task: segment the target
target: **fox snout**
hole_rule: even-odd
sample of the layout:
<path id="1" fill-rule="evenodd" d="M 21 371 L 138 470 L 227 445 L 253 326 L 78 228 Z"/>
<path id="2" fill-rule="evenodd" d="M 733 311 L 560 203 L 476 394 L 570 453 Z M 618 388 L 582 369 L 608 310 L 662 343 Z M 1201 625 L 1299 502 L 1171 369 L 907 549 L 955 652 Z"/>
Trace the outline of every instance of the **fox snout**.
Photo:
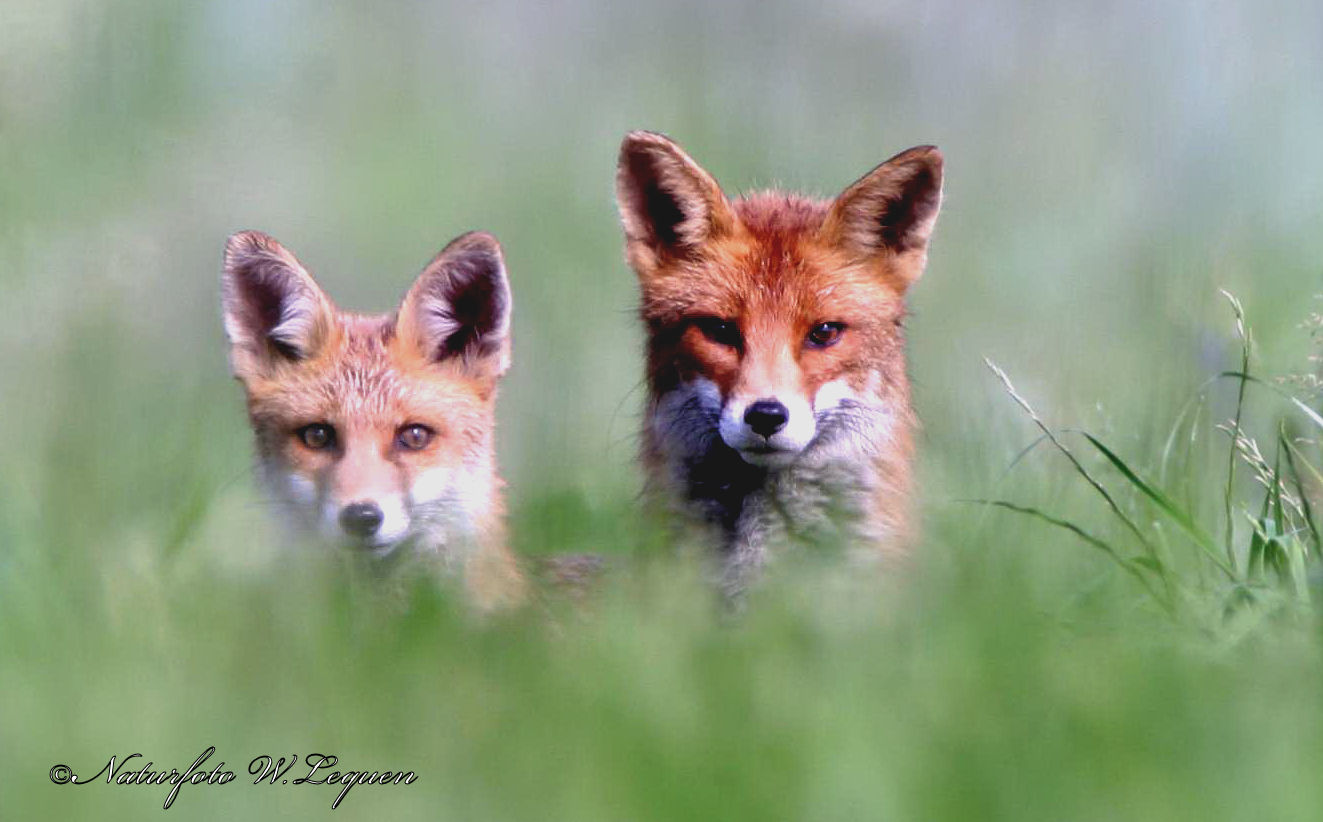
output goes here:
<path id="1" fill-rule="evenodd" d="M 335 524 L 342 536 L 356 546 L 383 553 L 394 548 L 410 534 L 410 519 L 402 504 L 388 497 L 377 499 L 360 499 L 341 505 L 335 515 Z"/>
<path id="2" fill-rule="evenodd" d="M 366 539 L 373 537 L 379 529 L 384 519 L 384 515 L 380 506 L 373 502 L 356 502 L 344 506 L 340 511 L 338 519 L 340 526 L 347 535 Z"/>
<path id="3" fill-rule="evenodd" d="M 745 461 L 755 465 L 774 466 L 791 462 L 813 439 L 817 428 L 812 408 L 806 400 L 792 396 L 767 395 L 749 399 L 733 396 L 725 401 L 719 421 L 719 434 L 726 445 L 737 451 Z"/>
<path id="4" fill-rule="evenodd" d="M 363 431 L 346 431 L 338 454 L 328 455 L 334 462 L 324 470 L 322 481 L 327 488 L 328 509 L 325 514 L 332 529 L 338 528 L 341 536 L 373 549 L 379 549 L 399 543 L 410 532 L 410 515 L 402 495 L 407 478 L 399 465 L 383 456 L 382 440 L 389 440 L 389 434 L 373 430 Z"/>
<path id="5" fill-rule="evenodd" d="M 377 555 L 386 555 L 407 540 L 415 531 L 413 518 L 401 494 L 384 490 L 373 492 L 360 487 L 347 494 L 335 487 L 339 484 L 331 477 L 309 477 L 285 467 L 267 466 L 285 474 L 284 486 L 286 499 L 311 529 L 326 539 L 344 544 L 355 549 L 366 549 Z"/>
<path id="6" fill-rule="evenodd" d="M 789 418 L 789 410 L 780 402 L 772 398 L 771 400 L 759 400 L 748 406 L 744 414 L 744 422 L 758 435 L 769 438 L 784 428 Z"/>

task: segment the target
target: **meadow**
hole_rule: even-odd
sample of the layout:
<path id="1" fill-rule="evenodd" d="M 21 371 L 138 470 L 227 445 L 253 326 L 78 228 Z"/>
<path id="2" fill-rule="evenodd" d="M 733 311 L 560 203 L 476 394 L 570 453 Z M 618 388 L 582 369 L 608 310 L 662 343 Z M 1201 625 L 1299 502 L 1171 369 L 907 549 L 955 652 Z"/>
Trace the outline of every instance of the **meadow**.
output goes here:
<path id="1" fill-rule="evenodd" d="M 0 10 L 0 817 L 6 819 L 295 818 L 507 820 L 832 819 L 1306 820 L 1323 815 L 1322 422 L 1317 380 L 1323 163 L 1314 146 L 1323 127 L 1323 11 L 1309 3 L 1117 4 L 828 2 L 477 4 L 13 1 Z M 908 325 L 921 436 L 924 538 L 909 568 L 881 579 L 854 573 L 835 551 L 785 556 L 736 616 L 722 611 L 694 561 L 676 555 L 636 503 L 641 337 L 611 194 L 618 140 L 634 127 L 670 133 L 732 192 L 776 185 L 828 196 L 903 147 L 936 142 L 948 157 L 945 205 Z M 611 569 L 584 605 L 549 594 L 518 614 L 477 621 L 446 586 L 420 585 L 390 604 L 319 546 L 291 545 L 250 479 L 251 446 L 240 389 L 228 376 L 217 295 L 223 238 L 244 227 L 264 229 L 294 250 L 342 306 L 386 311 L 436 250 L 462 230 L 485 228 L 504 242 L 515 297 L 515 363 L 501 394 L 499 444 L 516 549 L 528 556 L 599 551 Z M 53 785 L 56 763 L 87 777 L 128 753 L 181 771 L 212 745 L 234 782 L 184 786 L 168 811 L 163 786 Z M 251 759 L 334 753 L 342 767 L 416 772 L 413 785 L 356 786 L 332 812 L 337 786 L 252 785 Z"/>

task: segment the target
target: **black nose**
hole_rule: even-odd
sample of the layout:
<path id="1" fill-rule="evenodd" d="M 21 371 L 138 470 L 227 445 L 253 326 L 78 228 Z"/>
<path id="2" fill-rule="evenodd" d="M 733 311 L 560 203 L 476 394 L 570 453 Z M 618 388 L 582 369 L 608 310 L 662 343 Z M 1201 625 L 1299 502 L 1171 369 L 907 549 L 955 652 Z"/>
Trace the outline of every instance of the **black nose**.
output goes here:
<path id="1" fill-rule="evenodd" d="M 744 421 L 754 432 L 764 437 L 770 437 L 786 425 L 789 414 L 787 408 L 777 400 L 759 400 L 749 405 L 745 413 Z"/>
<path id="2" fill-rule="evenodd" d="M 340 524 L 345 532 L 351 535 L 359 537 L 368 537 L 374 535 L 383 521 L 383 513 L 377 504 L 370 502 L 355 502 L 342 507 L 339 517 Z"/>

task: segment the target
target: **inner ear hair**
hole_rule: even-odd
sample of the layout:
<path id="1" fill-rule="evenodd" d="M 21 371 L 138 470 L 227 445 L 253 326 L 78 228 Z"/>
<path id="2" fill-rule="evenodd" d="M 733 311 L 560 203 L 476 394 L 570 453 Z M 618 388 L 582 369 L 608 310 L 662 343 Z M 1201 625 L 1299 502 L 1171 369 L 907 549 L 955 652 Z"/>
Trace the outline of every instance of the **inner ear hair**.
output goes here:
<path id="1" fill-rule="evenodd" d="M 240 359 L 272 360 L 277 357 L 289 360 L 300 360 L 312 356 L 324 336 L 331 303 L 296 258 L 271 237 L 256 231 L 245 231 L 233 235 L 226 244 L 222 293 L 225 329 L 235 354 L 236 370 Z M 241 350 L 247 358 L 238 355 Z"/>
<path id="2" fill-rule="evenodd" d="M 898 254 L 926 250 L 941 205 L 943 160 L 941 153 L 935 146 L 919 146 L 901 153 L 881 164 L 847 188 L 834 202 L 823 229 L 828 240 L 869 254 L 887 251 Z"/>
<path id="3" fill-rule="evenodd" d="M 641 243 L 658 252 L 681 252 L 729 230 L 734 222 L 733 213 L 717 182 L 676 144 L 664 135 L 637 130 L 627 135 L 622 143 L 618 163 L 616 188 L 618 206 L 626 235 L 630 241 Z"/>
<path id="4" fill-rule="evenodd" d="M 426 358 L 436 361 L 458 356 L 469 362 L 498 362 L 500 372 L 508 367 L 508 343 L 511 308 L 510 290 L 499 243 L 490 235 L 473 231 L 452 241 L 423 271 L 406 297 L 400 311 L 400 326 L 420 347 Z"/>

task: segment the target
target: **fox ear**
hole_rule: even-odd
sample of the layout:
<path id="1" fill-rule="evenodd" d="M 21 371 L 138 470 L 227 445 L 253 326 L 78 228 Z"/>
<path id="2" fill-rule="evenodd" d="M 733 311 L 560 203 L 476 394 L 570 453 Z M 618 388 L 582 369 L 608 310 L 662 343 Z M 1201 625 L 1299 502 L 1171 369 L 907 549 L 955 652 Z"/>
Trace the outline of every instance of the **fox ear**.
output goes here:
<path id="1" fill-rule="evenodd" d="M 510 365 L 510 334 L 511 296 L 500 244 L 490 234 L 471 232 L 455 239 L 430 262 L 419 276 L 402 303 L 397 322 L 397 336 L 416 347 L 425 358 L 435 362 L 458 356 L 467 364 L 495 377 L 504 373 Z"/>
<path id="2" fill-rule="evenodd" d="M 641 252 L 644 262 L 653 261 L 659 256 L 683 254 L 708 240 L 731 231 L 737 220 L 717 182 L 676 144 L 663 135 L 636 130 L 625 137 L 620 150 L 616 184 L 617 200 L 632 263 Z"/>
<path id="3" fill-rule="evenodd" d="M 889 252 L 895 255 L 918 254 L 919 265 L 912 276 L 917 277 L 925 260 L 928 244 L 941 204 L 943 157 L 935 146 L 919 146 L 903 152 L 881 164 L 851 185 L 836 198 L 823 225 L 822 234 L 827 241 L 867 257 Z"/>
<path id="4" fill-rule="evenodd" d="M 257 231 L 246 231 L 232 235 L 226 243 L 222 287 L 222 304 L 225 330 L 231 345 L 231 365 L 235 375 L 242 378 L 259 373 L 279 361 L 297 361 L 314 356 L 330 332 L 334 306 L 295 257 L 271 237 Z"/>

